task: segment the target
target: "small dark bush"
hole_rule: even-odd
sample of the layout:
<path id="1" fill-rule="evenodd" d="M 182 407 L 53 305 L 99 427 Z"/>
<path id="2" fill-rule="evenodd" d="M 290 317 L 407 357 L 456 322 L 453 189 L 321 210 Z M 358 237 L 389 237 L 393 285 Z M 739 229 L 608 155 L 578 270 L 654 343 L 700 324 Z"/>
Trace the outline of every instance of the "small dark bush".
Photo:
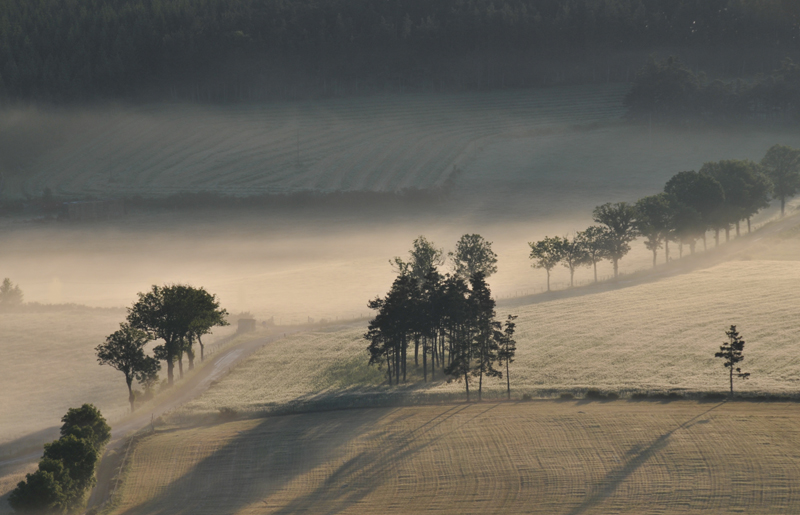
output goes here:
<path id="1" fill-rule="evenodd" d="M 524 401 L 530 401 L 532 400 L 532 396 L 530 394 L 526 393 L 524 395 L 523 393 L 521 400 Z"/>
<path id="2" fill-rule="evenodd" d="M 232 420 L 236 418 L 238 414 L 237 411 L 232 408 L 228 407 L 219 408 L 219 418 L 222 420 Z"/>
<path id="3" fill-rule="evenodd" d="M 593 389 L 589 389 L 586 393 L 585 398 L 590 399 L 603 399 L 606 397 L 597 389 L 591 388 Z"/>
<path id="4" fill-rule="evenodd" d="M 648 393 L 638 392 L 634 393 L 631 397 L 632 400 L 638 400 L 636 401 L 647 400 L 648 398 Z"/>
<path id="5" fill-rule="evenodd" d="M 610 392 L 606 397 L 610 400 L 617 400 L 619 399 L 619 395 L 618 394 L 614 392 Z"/>
<path id="6" fill-rule="evenodd" d="M 677 400 L 682 399 L 684 398 L 682 394 L 675 392 L 670 392 L 667 396 L 668 401 L 669 400 Z"/>
<path id="7" fill-rule="evenodd" d="M 560 395 L 560 399 L 563 400 L 573 400 L 574 398 L 573 394 L 569 393 L 563 393 Z"/>

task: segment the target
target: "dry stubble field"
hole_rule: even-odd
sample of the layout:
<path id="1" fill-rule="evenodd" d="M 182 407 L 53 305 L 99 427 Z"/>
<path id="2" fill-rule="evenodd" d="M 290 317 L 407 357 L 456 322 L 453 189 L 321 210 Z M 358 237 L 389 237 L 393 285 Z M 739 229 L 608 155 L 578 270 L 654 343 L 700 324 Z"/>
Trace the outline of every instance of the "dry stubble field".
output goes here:
<path id="1" fill-rule="evenodd" d="M 800 410 L 796 404 L 709 403 L 677 402 L 660 405 L 648 402 L 544 402 L 498 403 L 336 411 L 272 417 L 179 431 L 165 428 L 144 439 L 130 456 L 130 465 L 114 515 L 190 515 L 324 513 L 330 514 L 401 513 L 546 513 L 550 514 L 793 513 L 800 505 Z"/>

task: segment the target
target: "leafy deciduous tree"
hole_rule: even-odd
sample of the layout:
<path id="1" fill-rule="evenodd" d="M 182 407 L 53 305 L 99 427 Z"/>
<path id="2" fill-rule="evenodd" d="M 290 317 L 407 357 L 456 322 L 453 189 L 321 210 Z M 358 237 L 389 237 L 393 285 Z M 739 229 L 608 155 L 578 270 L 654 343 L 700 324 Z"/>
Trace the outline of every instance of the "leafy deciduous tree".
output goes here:
<path id="1" fill-rule="evenodd" d="M 589 226 L 586 230 L 579 232 L 576 236 L 587 255 L 587 261 L 592 265 L 594 273 L 594 281 L 596 284 L 598 280 L 597 271 L 597 263 L 607 258 L 608 238 L 608 229 L 598 226 Z"/>
<path id="2" fill-rule="evenodd" d="M 149 381 L 160 369 L 160 364 L 158 360 L 145 354 L 144 348 L 151 338 L 148 333 L 131 327 L 127 324 L 120 324 L 120 329 L 107 337 L 105 343 L 98 345 L 95 350 L 99 364 L 111 366 L 124 374 L 129 393 L 129 401 L 132 413 L 135 408 L 135 396 L 132 389 L 132 383 L 135 378 L 141 383 Z"/>
<path id="3" fill-rule="evenodd" d="M 547 273 L 547 291 L 550 292 L 550 271 L 558 265 L 563 258 L 564 249 L 563 248 L 563 239 L 560 237 L 547 237 L 537 242 L 528 242 L 531 249 L 529 257 L 533 260 L 532 267 L 538 269 L 545 269 Z"/>
<path id="4" fill-rule="evenodd" d="M 774 198 L 780 200 L 781 206 L 781 216 L 784 216 L 786 199 L 795 196 L 800 188 L 800 150 L 787 146 L 776 144 L 769 149 L 761 162 L 762 166 L 766 169 L 767 176 L 771 179 L 773 186 L 772 194 Z"/>
<path id="5" fill-rule="evenodd" d="M 488 242 L 481 236 L 477 234 L 464 234 L 456 244 L 456 251 L 449 254 L 453 264 L 454 273 L 468 281 L 475 273 L 480 272 L 487 278 L 497 272 L 497 255 L 491 250 L 492 242 Z"/>
<path id="6" fill-rule="evenodd" d="M 625 202 L 607 203 L 595 208 L 593 212 L 593 218 L 595 222 L 603 225 L 609 230 L 605 239 L 607 257 L 613 262 L 614 278 L 618 277 L 618 268 L 619 260 L 626 255 L 630 248 L 629 243 L 636 237 L 635 216 L 636 212 L 633 206 Z"/>

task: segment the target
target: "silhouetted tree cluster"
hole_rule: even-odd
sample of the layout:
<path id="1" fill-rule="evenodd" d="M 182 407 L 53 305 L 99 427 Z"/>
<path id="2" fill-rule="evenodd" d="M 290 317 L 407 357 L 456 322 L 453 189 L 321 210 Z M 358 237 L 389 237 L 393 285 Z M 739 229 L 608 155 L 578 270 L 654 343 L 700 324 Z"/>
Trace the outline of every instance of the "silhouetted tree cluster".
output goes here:
<path id="1" fill-rule="evenodd" d="M 414 344 L 414 365 L 418 367 L 421 354 L 424 381 L 428 381 L 428 367 L 433 381 L 437 368 L 453 378 L 464 381 L 468 400 L 470 396 L 470 381 L 477 378 L 479 400 L 485 377 L 501 378 L 503 364 L 506 368 L 507 390 L 510 396 L 509 366 L 515 356 L 514 317 L 509 317 L 504 326 L 495 319 L 495 302 L 485 278 L 496 271 L 496 256 L 491 249 L 491 244 L 477 234 L 463 236 L 456 245 L 456 251 L 451 254 L 453 273 L 442 274 L 437 268 L 443 264 L 443 252 L 422 236 L 415 240 L 407 263 L 400 258 L 392 260 L 399 273 L 386 296 L 369 301 L 368 306 L 378 312 L 363 337 L 369 341 L 370 364 L 385 366 L 389 385 L 407 381 L 408 349 Z"/>
<path id="2" fill-rule="evenodd" d="M 198 101 L 229 101 L 412 88 L 451 90 L 515 87 L 567 82 L 628 81 L 631 67 L 653 50 L 671 49 L 730 75 L 740 75 L 798 53 L 796 0 L 424 0 L 392 0 L 377 2 L 358 0 L 296 0 L 289 2 L 254 0 L 83 0 L 6 0 L 0 4 L 0 95 L 16 99 L 75 100 L 104 96 L 155 96 Z"/>
<path id="3" fill-rule="evenodd" d="M 661 118 L 699 117 L 723 120 L 746 119 L 775 119 L 796 120 L 800 115 L 800 67 L 787 57 L 781 63 L 779 67 L 764 75 L 759 74 L 755 79 L 747 81 L 740 79 L 724 81 L 719 79 L 711 80 L 703 73 L 696 74 L 673 55 L 662 61 L 657 61 L 652 57 L 636 75 L 633 86 L 623 102 L 634 116 L 646 115 Z"/>
<path id="4" fill-rule="evenodd" d="M 19 285 L 14 285 L 9 278 L 5 278 L 0 286 L 0 309 L 12 308 L 21 305 L 24 297 Z"/>
<path id="5" fill-rule="evenodd" d="M 730 230 L 735 227 L 737 237 L 741 234 L 740 223 L 746 220 L 748 232 L 751 232 L 751 217 L 768 206 L 770 199 L 780 199 L 782 217 L 786 200 L 800 191 L 800 150 L 780 145 L 773 145 L 760 163 L 744 160 L 725 160 L 705 163 L 698 171 L 686 171 L 675 174 L 666 184 L 662 193 L 645 197 L 632 204 L 624 202 L 604 204 L 595 208 L 592 219 L 598 224 L 579 232 L 571 238 L 556 236 L 529 243 L 532 268 L 543 269 L 547 272 L 547 291 L 550 291 L 550 272 L 560 264 L 570 270 L 570 286 L 574 286 L 574 271 L 581 266 L 593 266 L 595 283 L 597 279 L 596 264 L 606 259 L 613 263 L 614 277 L 618 276 L 619 262 L 630 250 L 630 243 L 639 237 L 643 238 L 645 247 L 653 253 L 653 267 L 657 265 L 658 250 L 665 249 L 665 262 L 670 261 L 669 242 L 678 243 L 680 258 L 686 245 L 693 254 L 699 239 L 707 249 L 706 233 L 712 230 L 718 246 L 721 231 L 725 231 L 726 241 L 730 240 Z"/>
<path id="6" fill-rule="evenodd" d="M 92 404 L 85 404 L 80 408 L 70 408 L 62 419 L 63 424 L 60 430 L 61 438 L 45 445 L 43 456 L 39 463 L 37 471 L 26 475 L 26 479 L 18 484 L 15 490 L 9 495 L 8 502 L 17 513 L 44 514 L 62 514 L 75 511 L 84 506 L 86 495 L 95 483 L 95 467 L 102 453 L 103 448 L 110 438 L 111 430 L 101 413 Z"/>
<path id="7" fill-rule="evenodd" d="M 125 349 L 131 356 L 124 361 L 105 360 L 119 370 L 127 369 L 138 375 L 137 369 L 130 367 L 130 363 L 139 363 L 152 369 L 141 357 L 136 349 L 141 349 L 148 339 L 164 341 L 154 349 L 154 358 L 160 361 L 167 361 L 168 384 L 172 386 L 174 379 L 174 364 L 178 362 L 180 378 L 183 378 L 183 356 L 187 355 L 190 371 L 194 366 L 195 350 L 193 345 L 196 340 L 201 344 L 201 360 L 202 356 L 202 335 L 208 334 L 213 327 L 228 325 L 225 319 L 227 311 L 219 307 L 219 301 L 204 289 L 183 285 L 166 285 L 161 287 L 153 285 L 150 291 L 138 294 L 139 298 L 128 310 L 127 325 L 123 325 L 120 331 L 109 337 L 106 346 L 98 346 L 98 358 L 104 365 L 104 359 L 100 354 L 111 344 L 114 349 Z M 125 373 L 130 389 L 129 373 Z M 142 377 L 146 378 L 152 374 L 146 373 Z"/>

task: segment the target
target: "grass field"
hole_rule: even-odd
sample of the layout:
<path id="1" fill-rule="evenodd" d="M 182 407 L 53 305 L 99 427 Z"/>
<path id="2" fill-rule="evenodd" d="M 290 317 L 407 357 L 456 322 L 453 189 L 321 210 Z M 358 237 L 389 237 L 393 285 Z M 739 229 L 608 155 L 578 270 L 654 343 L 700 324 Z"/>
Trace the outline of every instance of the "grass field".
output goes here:
<path id="1" fill-rule="evenodd" d="M 724 331 L 734 323 L 746 339 L 744 370 L 753 373 L 749 381 L 736 383 L 737 390 L 752 393 L 796 393 L 800 387 L 800 358 L 796 354 L 796 303 L 800 274 L 800 261 L 733 261 L 672 278 L 617 289 L 610 287 L 544 303 L 533 298 L 526 304 L 497 310 L 501 318 L 509 311 L 517 315 L 517 359 L 510 369 L 515 399 L 523 393 L 546 395 L 596 388 L 624 394 L 634 392 L 722 392 L 727 388 L 725 369 L 713 355 L 725 338 Z M 360 397 L 394 391 L 382 384 L 385 378 L 376 368 L 367 366 L 366 341 L 361 339 L 365 326 L 350 329 L 289 336 L 262 349 L 201 397 L 185 406 L 184 413 L 209 414 L 225 406 L 243 413 L 269 412 L 292 402 L 336 404 L 343 390 Z M 423 384 L 418 369 L 408 387 L 401 387 L 402 396 L 418 399 L 463 396 L 464 383 L 444 382 L 440 371 L 436 382 Z M 487 396 L 504 396 L 505 381 L 493 380 L 487 384 Z"/>
<path id="2" fill-rule="evenodd" d="M 800 410 L 795 404 L 709 403 L 676 402 L 668 404 L 625 402 L 547 402 L 436 406 L 335 411 L 265 418 L 178 431 L 165 427 L 140 443 L 133 454 L 114 515 L 188 514 L 389 513 L 553 513 L 557 514 L 624 513 L 790 513 L 800 504 Z"/>
<path id="3" fill-rule="evenodd" d="M 5 359 L 0 360 L 0 390 L 2 397 L 0 404 L 0 457 L 17 452 L 30 440 L 34 443 L 51 438 L 52 428 L 61 424 L 60 419 L 68 409 L 86 403 L 94 403 L 109 421 L 115 421 L 128 414 L 127 389 L 123 375 L 109 366 L 98 366 L 94 349 L 125 320 L 126 312 L 122 309 L 91 309 L 83 307 L 68 308 L 35 312 L 0 312 L 1 343 Z M 222 328 L 220 335 L 230 334 L 229 328 Z"/>

